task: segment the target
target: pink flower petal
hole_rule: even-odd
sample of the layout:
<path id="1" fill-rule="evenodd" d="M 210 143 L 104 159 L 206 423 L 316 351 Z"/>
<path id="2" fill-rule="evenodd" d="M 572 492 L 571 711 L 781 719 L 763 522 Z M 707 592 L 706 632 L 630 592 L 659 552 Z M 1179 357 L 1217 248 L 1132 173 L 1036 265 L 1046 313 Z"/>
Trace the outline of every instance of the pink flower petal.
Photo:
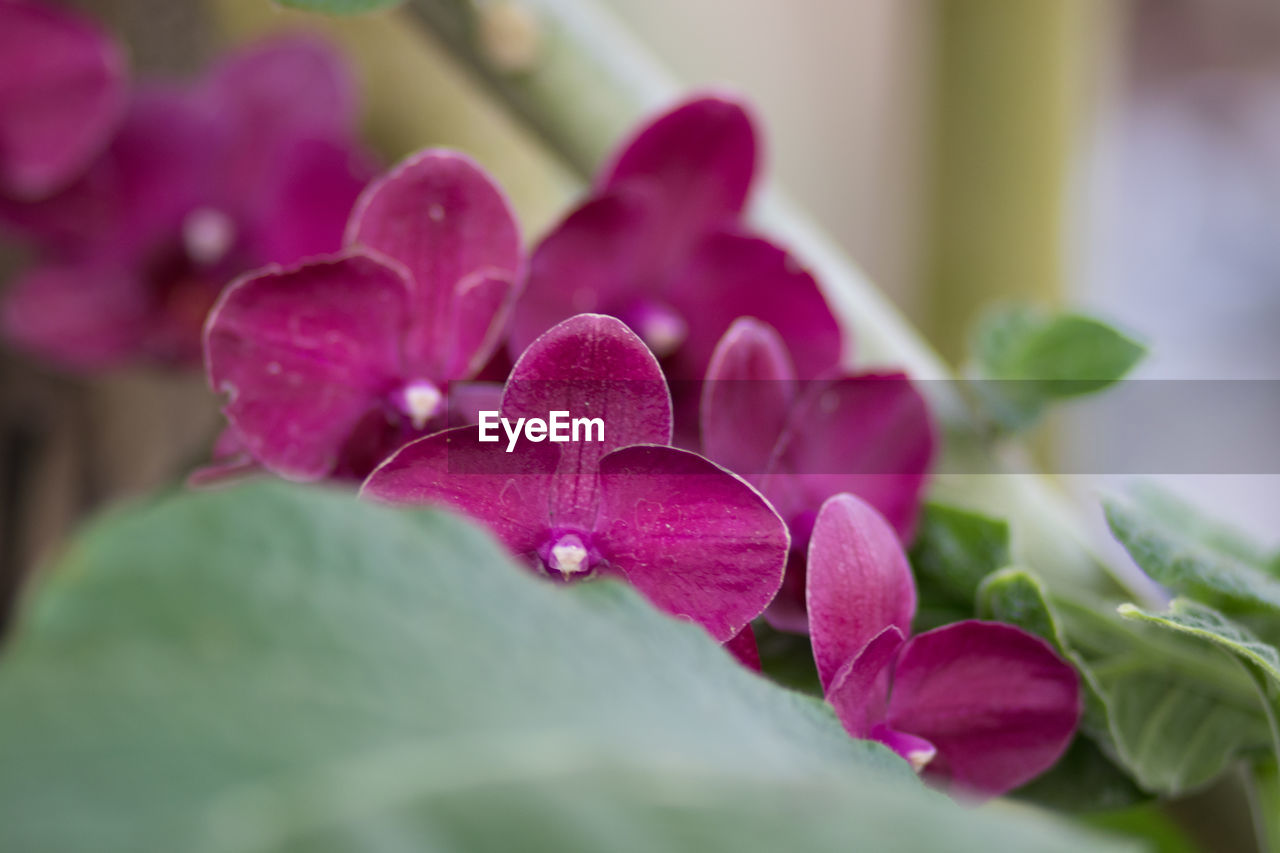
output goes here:
<path id="1" fill-rule="evenodd" d="M 886 711 L 892 662 L 903 645 L 905 638 L 899 627 L 890 625 L 877 634 L 850 660 L 834 674 L 825 692 L 827 700 L 833 707 L 846 730 L 855 737 L 866 739 L 884 717 Z"/>
<path id="2" fill-rule="evenodd" d="M 465 278 L 456 285 L 452 306 L 454 316 L 450 328 L 449 357 L 444 374 L 449 377 L 469 377 L 475 375 L 493 354 L 499 343 L 518 290 L 517 286 L 509 276 L 483 270 Z"/>
<path id="3" fill-rule="evenodd" d="M 756 672 L 762 672 L 759 651 L 754 633 L 750 625 L 749 625 L 725 643 L 724 647 L 745 667 Z"/>
<path id="4" fill-rule="evenodd" d="M 751 480 L 765 472 L 781 435 L 796 391 L 794 372 L 782 341 L 771 327 L 752 318 L 740 318 L 732 324 L 714 351 L 702 390 L 700 421 L 703 451 L 710 459 Z"/>
<path id="5" fill-rule="evenodd" d="M 318 480 L 335 470 L 344 443 L 363 418 L 382 404 L 399 380 L 400 344 L 404 330 L 409 287 L 403 272 L 383 262 L 357 253 L 315 261 L 287 271 L 266 271 L 253 274 L 231 285 L 209 317 L 204 341 L 210 387 L 229 396 L 224 411 L 254 457 L 279 475 L 300 480 Z"/>
<path id="6" fill-rule="evenodd" d="M 118 46 L 92 22 L 52 4 L 22 0 L 0 1 L 0 190 L 17 197 L 32 198 L 45 196 L 72 181 L 105 146 L 120 119 L 125 103 L 125 60 Z"/>
<path id="7" fill-rule="evenodd" d="M 194 470 L 188 477 L 186 482 L 188 487 L 201 489 L 233 484 L 252 474 L 261 473 L 263 469 L 251 455 L 234 427 L 227 425 L 215 441 L 210 462 Z"/>
<path id="8" fill-rule="evenodd" d="M 128 271 L 117 268 L 83 265 L 40 266 L 18 276 L 4 294 L 3 327 L 5 339 L 20 348 L 66 368 L 91 371 L 117 366 L 135 354 L 137 343 L 147 334 L 151 308 L 144 286 Z"/>
<path id="9" fill-rule="evenodd" d="M 516 356 L 544 332 L 571 315 L 593 312 L 618 314 L 633 300 L 646 294 L 661 273 L 650 250 L 649 237 L 654 214 L 642 193 L 610 193 L 586 200 L 539 242 L 530 260 L 526 284 L 511 319 L 510 350 Z"/>
<path id="10" fill-rule="evenodd" d="M 907 637 L 917 601 L 910 568 L 893 529 L 877 511 L 853 495 L 843 494 L 828 499 L 818 514 L 809 545 L 807 595 L 807 610 L 815 660 L 824 689 L 832 688 L 836 674 L 860 653 L 874 637 L 891 626 Z"/>
<path id="11" fill-rule="evenodd" d="M 596 543 L 605 560 L 661 609 L 702 624 L 719 642 L 729 641 L 764 610 L 780 586 L 788 542 L 785 526 L 761 496 L 744 481 L 694 453 L 667 447 L 636 446 L 619 449 L 600 460 L 600 508 Z"/>
<path id="12" fill-rule="evenodd" d="M 1067 748 L 1082 713 L 1078 674 L 1042 639 L 1007 624 L 969 620 L 944 626 L 912 638 L 903 649 L 895 671 L 886 724 L 893 729 L 929 740 L 939 751 L 924 772 L 968 792 L 995 796 L 1025 783 L 1051 767 Z"/>
<path id="13" fill-rule="evenodd" d="M 559 456 L 558 444 L 519 442 L 510 455 L 497 445 L 478 442 L 478 427 L 466 426 L 440 432 L 405 445 L 371 473 L 361 490 L 361 495 L 388 503 L 439 506 L 458 510 L 485 524 L 511 551 L 533 561 L 548 532 L 548 494 Z"/>
<path id="14" fill-rule="evenodd" d="M 538 338 L 521 356 L 512 371 L 503 396 L 502 413 L 505 418 L 548 418 L 551 411 L 567 411 L 570 418 L 599 418 L 604 422 L 603 441 L 583 441 L 563 443 L 559 474 L 552 499 L 553 517 L 557 523 L 589 527 L 595 521 L 598 484 L 595 477 L 600 459 L 614 449 L 636 444 L 668 444 L 671 436 L 671 405 L 665 380 L 654 356 L 632 331 L 615 318 L 586 313 L 566 320 Z"/>
<path id="15" fill-rule="evenodd" d="M 702 380 L 716 345 L 735 319 L 744 315 L 771 325 L 788 346 L 797 376 L 813 379 L 835 367 L 841 355 L 841 331 L 813 277 L 784 251 L 766 240 L 737 234 L 721 233 L 709 236 L 700 243 L 684 265 L 666 283 L 662 295 L 688 324 L 683 345 L 666 364 L 668 375 L 676 379 Z"/>
<path id="16" fill-rule="evenodd" d="M 288 162 L 281 155 L 300 138 L 340 139 L 351 132 L 356 122 L 356 87 L 340 56 L 326 42 L 311 36 L 285 35 L 261 41 L 229 55 L 208 74 L 196 96 L 206 107 L 212 120 L 225 131 L 225 145 L 216 153 L 220 188 L 230 200 L 252 195 L 262 186 L 270 183 L 273 171 Z M 325 250 L 336 251 L 337 243 Z"/>
<path id="17" fill-rule="evenodd" d="M 635 186 L 657 195 L 660 229 L 656 232 L 650 249 L 666 262 L 682 253 L 704 233 L 736 223 L 746 201 L 756 167 L 757 145 L 752 121 L 743 104 L 720 97 L 700 97 L 686 102 L 653 120 L 623 146 L 612 165 L 606 169 L 598 188 L 603 191 Z"/>
<path id="18" fill-rule="evenodd" d="M 385 176 L 370 184 L 357 202 L 347 234 L 348 243 L 371 248 L 403 263 L 412 276 L 414 325 L 410 331 L 405 354 L 413 371 L 444 379 L 443 369 L 450 360 L 451 327 L 455 318 L 453 304 L 460 281 L 484 271 L 516 280 L 523 260 L 517 226 L 504 194 L 472 160 L 453 152 L 428 150 L 407 159 Z"/>
<path id="19" fill-rule="evenodd" d="M 341 247 L 348 217 L 361 190 L 376 173 L 369 155 L 353 144 L 319 137 L 305 137 L 287 148 L 287 154 L 271 172 L 262 192 L 261 204 L 254 209 L 253 231 L 261 240 L 255 254 L 265 262 L 291 264 L 311 256 L 335 252 Z"/>
<path id="20" fill-rule="evenodd" d="M 888 519 L 903 542 L 910 540 L 928 470 L 934 457 L 936 438 L 924 399 L 903 374 L 859 374 L 810 384 L 795 406 L 779 447 L 771 475 L 765 479 L 762 488 L 789 523 L 802 513 L 811 513 L 829 496 L 842 492 L 855 493 Z"/>

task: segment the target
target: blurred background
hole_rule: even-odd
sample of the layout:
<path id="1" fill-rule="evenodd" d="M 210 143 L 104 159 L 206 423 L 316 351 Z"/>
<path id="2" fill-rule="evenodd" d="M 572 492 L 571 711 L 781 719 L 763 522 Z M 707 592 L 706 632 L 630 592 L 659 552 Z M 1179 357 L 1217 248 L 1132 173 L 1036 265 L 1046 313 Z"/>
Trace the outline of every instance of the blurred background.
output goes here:
<path id="1" fill-rule="evenodd" d="M 1280 379 L 1280 6 L 1269 0 L 876 0 L 604 0 L 687 84 L 724 84 L 745 92 L 757 103 L 767 134 L 769 171 L 835 238 L 950 361 L 964 362 L 968 330 L 985 303 L 1006 298 L 1081 307 L 1136 333 L 1153 351 L 1136 376 L 1153 380 Z M 142 370 L 77 379 L 6 351 L 0 370 L 1 575 L 9 586 L 85 511 L 107 499 L 166 485 L 206 455 L 217 426 L 216 405 L 198 377 Z M 491 133 L 513 133 L 501 111 L 476 100 L 460 118 L 445 95 L 474 86 L 425 35 L 381 14 L 327 26 L 354 61 L 366 86 L 368 138 L 389 160 L 424 144 L 454 143 L 469 147 L 511 190 L 531 233 L 546 225 L 578 186 L 545 162 L 536 140 L 498 155 L 485 147 Z M 316 22 L 270 8 L 264 0 L 81 0 L 72 4 L 106 23 L 128 44 L 137 73 L 190 75 L 228 44 L 276 28 Z M 1269 547 L 1280 545 L 1280 476 L 1152 471 L 1193 501 L 1252 531 Z M 1047 427 L 1041 452 L 1061 472 L 1089 468 L 1072 460 L 1112 456 L 1160 437 L 1128 434 L 1070 409 Z M 1084 502 L 1114 479 L 1093 471 L 1061 478 Z M 12 269 L 20 254 L 12 249 L 0 258 L 0 270 Z"/>

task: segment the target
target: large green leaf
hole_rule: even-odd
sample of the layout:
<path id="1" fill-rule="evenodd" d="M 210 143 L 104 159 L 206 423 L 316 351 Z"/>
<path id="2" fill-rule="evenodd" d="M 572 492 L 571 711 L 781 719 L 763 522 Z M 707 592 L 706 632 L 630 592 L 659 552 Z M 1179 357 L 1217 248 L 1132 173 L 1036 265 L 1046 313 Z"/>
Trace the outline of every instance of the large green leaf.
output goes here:
<path id="1" fill-rule="evenodd" d="M 1152 509 L 1137 500 L 1113 498 L 1104 502 L 1106 517 L 1112 532 L 1142 569 L 1154 580 L 1180 594 L 1229 611 L 1265 609 L 1271 613 L 1280 613 L 1280 579 L 1211 540 L 1202 540 L 1198 526 L 1181 522 L 1158 509 Z"/>
<path id="2" fill-rule="evenodd" d="M 281 5 L 308 11 L 337 15 L 353 15 L 401 5 L 405 0 L 274 0 Z"/>
<path id="3" fill-rule="evenodd" d="M 105 519 L 79 540 L 34 598 L 0 666 L 0 849 L 18 851 L 324 851 L 333 850 L 552 851 L 647 850 L 708 851 L 1098 849 L 1098 842 L 1036 815 L 962 809 L 919 786 L 902 762 L 877 745 L 851 740 L 819 701 L 778 688 L 741 668 L 697 627 L 659 614 L 627 588 L 610 581 L 558 588 L 514 565 L 480 532 L 453 517 L 366 505 L 342 494 L 264 483 L 218 493 L 183 496 Z"/>
<path id="4" fill-rule="evenodd" d="M 1223 649 L 1256 668 L 1270 680 L 1273 689 L 1280 691 L 1280 651 L 1274 646 L 1260 640 L 1245 628 L 1214 609 L 1187 599 L 1179 598 L 1172 601 L 1167 612 L 1155 613 L 1130 605 L 1123 605 L 1119 611 L 1122 616 L 1156 625 L 1201 639 Z"/>
<path id="5" fill-rule="evenodd" d="M 994 421 L 1010 430 L 1026 427 L 1038 419 L 1049 402 L 1099 392 L 1124 377 L 1144 356 L 1146 349 L 1135 340 L 1096 319 L 1076 314 L 1048 314 L 1022 306 L 1011 306 L 990 313 L 977 330 L 974 351 L 975 368 L 980 380 L 977 389 Z"/>

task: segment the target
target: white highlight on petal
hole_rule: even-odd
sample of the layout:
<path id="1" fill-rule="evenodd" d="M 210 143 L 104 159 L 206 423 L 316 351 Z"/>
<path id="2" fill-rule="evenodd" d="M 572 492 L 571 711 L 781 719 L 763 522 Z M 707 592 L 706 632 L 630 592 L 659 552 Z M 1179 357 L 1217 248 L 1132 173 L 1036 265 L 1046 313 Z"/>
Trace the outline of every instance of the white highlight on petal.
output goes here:
<path id="1" fill-rule="evenodd" d="M 920 773 L 933 759 L 936 755 L 937 751 L 933 746 L 926 748 L 916 749 L 908 751 L 905 757 L 915 772 Z"/>
<path id="2" fill-rule="evenodd" d="M 234 220 L 226 213 L 213 207 L 198 207 L 187 214 L 183 221 L 182 228 L 183 245 L 188 256 L 199 265 L 210 266 L 222 260 L 233 245 L 236 238 L 236 226 Z"/>

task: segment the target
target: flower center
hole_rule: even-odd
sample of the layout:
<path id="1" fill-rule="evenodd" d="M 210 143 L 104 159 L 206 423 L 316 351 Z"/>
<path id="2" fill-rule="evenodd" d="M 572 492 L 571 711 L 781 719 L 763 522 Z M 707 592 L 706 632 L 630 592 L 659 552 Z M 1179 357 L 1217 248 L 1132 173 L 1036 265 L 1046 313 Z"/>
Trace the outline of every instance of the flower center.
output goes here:
<path id="1" fill-rule="evenodd" d="M 231 249 L 236 239 L 236 225 L 232 218 L 223 211 L 209 207 L 199 207 L 188 213 L 182 222 L 182 240 L 184 248 L 190 259 L 200 266 L 211 266 L 221 261 Z"/>
<path id="2" fill-rule="evenodd" d="M 419 379 L 407 383 L 393 395 L 393 402 L 398 410 L 409 418 L 415 430 L 421 430 L 438 413 L 444 396 L 439 388 L 429 380 Z"/>
<path id="3" fill-rule="evenodd" d="M 682 316 L 669 306 L 661 302 L 645 300 L 620 316 L 636 333 L 659 359 L 669 356 L 679 348 L 687 337 L 688 327 Z"/>
<path id="4" fill-rule="evenodd" d="M 545 570 L 550 576 L 564 580 L 575 580 L 588 576 L 598 562 L 598 555 L 593 553 L 583 535 L 573 531 L 558 531 L 552 533 L 547 542 L 538 552 Z"/>

